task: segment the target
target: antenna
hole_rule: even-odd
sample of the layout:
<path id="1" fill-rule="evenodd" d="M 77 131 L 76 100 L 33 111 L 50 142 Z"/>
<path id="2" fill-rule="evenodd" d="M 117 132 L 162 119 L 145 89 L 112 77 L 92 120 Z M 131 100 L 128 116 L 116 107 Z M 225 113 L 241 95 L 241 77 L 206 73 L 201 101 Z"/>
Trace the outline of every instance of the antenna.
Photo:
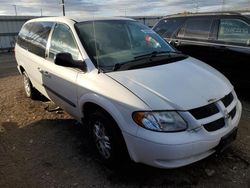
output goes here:
<path id="1" fill-rule="evenodd" d="M 17 5 L 14 4 L 13 7 L 14 5 L 15 15 L 16 17 L 17 15 Z"/>
<path id="2" fill-rule="evenodd" d="M 93 25 L 94 39 L 95 46 L 96 58 L 97 65 L 98 71 L 98 75 L 100 73 L 99 60 L 99 53 L 97 49 L 96 38 L 95 25 L 95 21 L 93 16 L 93 23 L 92 21 Z"/>
<path id="3" fill-rule="evenodd" d="M 65 4 L 64 0 L 61 1 L 61 2 L 63 14 L 64 17 L 65 15 Z"/>

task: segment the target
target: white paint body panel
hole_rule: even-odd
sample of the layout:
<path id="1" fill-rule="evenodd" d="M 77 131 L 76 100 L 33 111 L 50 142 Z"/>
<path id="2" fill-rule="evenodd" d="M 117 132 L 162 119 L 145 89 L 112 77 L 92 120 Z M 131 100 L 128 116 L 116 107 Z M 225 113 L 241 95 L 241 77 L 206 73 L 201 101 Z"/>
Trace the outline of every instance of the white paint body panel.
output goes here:
<path id="1" fill-rule="evenodd" d="M 44 59 L 36 55 L 31 53 L 27 50 L 22 48 L 18 45 L 16 45 L 15 50 L 16 51 L 15 55 L 18 65 L 18 66 L 22 66 L 28 75 L 31 81 L 33 86 L 45 96 L 48 98 L 49 98 L 46 91 L 42 85 L 42 76 L 38 69 L 40 66 L 40 65 L 44 63 Z"/>
<path id="2" fill-rule="evenodd" d="M 141 69 L 108 73 L 112 77 L 137 95 L 151 107 L 155 110 L 187 110 L 203 106 L 208 103 L 208 99 L 214 98 L 219 99 L 225 96 L 225 94 L 230 92 L 233 88 L 226 78 L 213 68 L 206 64 L 202 63 L 196 59 L 189 57 L 189 58 L 181 61 L 159 66 L 152 67 Z M 152 97 L 156 99 L 152 101 Z"/>
<path id="3" fill-rule="evenodd" d="M 82 57 L 87 65 L 87 71 L 83 72 L 78 69 L 67 68 L 58 66 L 53 63 L 29 53 L 24 49 L 16 45 L 16 57 L 19 69 L 21 66 L 26 70 L 34 86 L 43 94 L 56 102 L 69 113 L 73 115 L 79 122 L 83 117 L 83 105 L 87 102 L 95 103 L 105 109 L 114 119 L 121 130 L 125 140 L 131 159 L 138 162 L 161 168 L 172 168 L 186 165 L 204 158 L 210 155 L 214 152 L 214 147 L 219 143 L 220 139 L 238 125 L 241 114 L 241 104 L 233 91 L 233 87 L 225 77 L 213 68 L 193 58 L 188 58 L 184 60 L 164 65 L 134 70 L 121 71 L 106 73 L 99 73 L 85 51 L 74 28 L 74 21 L 64 18 L 40 18 L 32 21 L 52 21 L 67 24 L 71 29 L 74 35 Z M 188 129 L 185 131 L 173 133 L 154 132 L 138 126 L 132 119 L 132 113 L 136 111 L 150 111 L 153 110 L 179 110 L 179 113 L 188 125 Z M 211 132 L 206 131 L 202 124 L 224 116 L 222 111 L 214 116 L 197 121 L 187 110 L 208 105 L 208 100 L 215 97 L 219 106 L 220 104 L 219 100 L 232 91 L 234 95 L 234 101 L 226 110 L 231 110 L 235 104 L 237 111 L 233 120 L 228 119 L 225 126 L 217 131 Z M 70 106 L 56 96 L 51 93 L 42 86 L 45 82 L 52 88 L 76 105 L 74 107 Z M 42 63 L 46 64 L 41 67 L 51 74 L 51 78 L 42 78 L 37 69 Z"/>

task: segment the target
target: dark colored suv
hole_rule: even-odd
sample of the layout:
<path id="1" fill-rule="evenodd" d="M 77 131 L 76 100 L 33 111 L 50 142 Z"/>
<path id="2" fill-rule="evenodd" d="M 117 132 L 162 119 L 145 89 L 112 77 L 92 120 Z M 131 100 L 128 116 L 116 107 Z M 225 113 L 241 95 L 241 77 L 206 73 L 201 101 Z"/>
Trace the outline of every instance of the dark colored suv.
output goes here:
<path id="1" fill-rule="evenodd" d="M 153 28 L 156 32 L 182 52 L 201 60 L 209 64 L 221 72 L 239 89 L 244 89 L 243 91 L 250 91 L 250 78 L 249 74 L 250 70 L 250 17 L 236 13 L 229 13 L 207 13 L 199 14 L 177 15 L 166 17 L 160 20 Z"/>

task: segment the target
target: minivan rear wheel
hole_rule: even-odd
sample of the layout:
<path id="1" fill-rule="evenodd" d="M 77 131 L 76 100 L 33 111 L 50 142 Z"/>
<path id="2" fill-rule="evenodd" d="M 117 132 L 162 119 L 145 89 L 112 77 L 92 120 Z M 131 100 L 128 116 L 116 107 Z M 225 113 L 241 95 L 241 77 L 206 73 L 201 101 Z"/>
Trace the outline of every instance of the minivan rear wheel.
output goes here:
<path id="1" fill-rule="evenodd" d="M 23 73 L 23 78 L 24 88 L 26 96 L 32 99 L 35 99 L 37 95 L 38 91 L 33 87 L 31 82 L 26 72 Z"/>
<path id="2" fill-rule="evenodd" d="M 127 158 L 127 153 L 122 151 L 126 151 L 125 147 L 126 147 L 121 134 L 117 129 L 118 129 L 116 123 L 107 115 L 102 112 L 97 111 L 89 115 L 89 125 L 91 136 L 97 152 L 102 160 L 107 164 L 110 165 L 115 164 L 119 161 L 125 159 L 125 155 Z"/>

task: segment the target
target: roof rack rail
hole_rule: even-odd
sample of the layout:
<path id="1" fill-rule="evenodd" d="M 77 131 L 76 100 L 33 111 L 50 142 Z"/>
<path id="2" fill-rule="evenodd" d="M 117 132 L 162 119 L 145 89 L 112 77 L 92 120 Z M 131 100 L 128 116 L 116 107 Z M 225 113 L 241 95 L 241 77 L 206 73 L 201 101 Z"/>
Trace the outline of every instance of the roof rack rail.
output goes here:
<path id="1" fill-rule="evenodd" d="M 172 17 L 179 16 L 188 16 L 203 15 L 222 15 L 220 14 L 227 15 L 241 15 L 241 13 L 234 11 L 220 11 L 216 12 L 200 12 L 196 13 L 192 12 L 184 12 L 171 15 L 167 15 L 164 17 L 170 17 L 174 16 Z"/>

